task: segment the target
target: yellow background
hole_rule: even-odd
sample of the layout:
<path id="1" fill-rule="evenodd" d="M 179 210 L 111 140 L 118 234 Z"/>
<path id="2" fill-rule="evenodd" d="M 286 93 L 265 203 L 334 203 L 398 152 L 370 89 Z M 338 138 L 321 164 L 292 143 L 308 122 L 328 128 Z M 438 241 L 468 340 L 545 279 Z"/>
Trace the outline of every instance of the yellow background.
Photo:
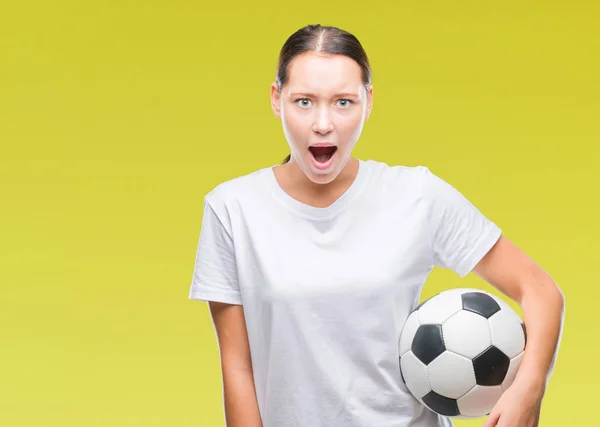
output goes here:
<path id="1" fill-rule="evenodd" d="M 96 1 L 4 2 L 0 8 L 0 293 L 0 426 L 210 427 L 223 425 L 219 355 L 206 304 L 187 300 L 201 219 L 203 195 L 224 180 L 279 162 L 289 152 L 279 122 L 270 111 L 269 94 L 279 49 L 290 33 L 309 23 L 333 24 L 355 33 L 369 54 L 374 72 L 374 108 L 354 155 L 395 164 L 424 164 L 458 188 L 556 279 L 568 299 L 566 326 L 558 364 L 545 400 L 541 426 L 595 426 L 600 373 L 597 365 L 600 285 L 596 273 L 599 240 L 598 157 L 600 102 L 600 9 L 596 1 L 567 1 L 291 2 Z M 446 287 L 488 287 L 472 275 L 462 281 L 449 271 L 435 270 L 426 287 L 423 299 Z M 481 426 L 484 420 L 456 422 L 458 427 Z"/>

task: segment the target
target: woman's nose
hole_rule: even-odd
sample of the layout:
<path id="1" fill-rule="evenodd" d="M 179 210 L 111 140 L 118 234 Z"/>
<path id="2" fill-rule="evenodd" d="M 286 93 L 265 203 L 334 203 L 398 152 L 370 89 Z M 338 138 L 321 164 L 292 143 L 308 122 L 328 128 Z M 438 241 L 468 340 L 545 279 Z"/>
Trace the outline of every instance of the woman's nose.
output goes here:
<path id="1" fill-rule="evenodd" d="M 313 124 L 313 131 L 320 133 L 330 133 L 333 129 L 333 121 L 331 120 L 330 113 L 326 108 L 323 107 L 316 110 L 314 123 Z"/>

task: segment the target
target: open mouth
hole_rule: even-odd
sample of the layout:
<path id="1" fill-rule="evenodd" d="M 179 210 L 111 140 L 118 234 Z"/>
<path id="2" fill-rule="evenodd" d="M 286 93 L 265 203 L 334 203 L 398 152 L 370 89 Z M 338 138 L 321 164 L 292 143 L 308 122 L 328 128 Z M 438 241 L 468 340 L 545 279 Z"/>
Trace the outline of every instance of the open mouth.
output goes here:
<path id="1" fill-rule="evenodd" d="M 337 146 L 309 146 L 309 150 L 314 158 L 318 163 L 325 164 L 330 160 L 337 150 Z"/>

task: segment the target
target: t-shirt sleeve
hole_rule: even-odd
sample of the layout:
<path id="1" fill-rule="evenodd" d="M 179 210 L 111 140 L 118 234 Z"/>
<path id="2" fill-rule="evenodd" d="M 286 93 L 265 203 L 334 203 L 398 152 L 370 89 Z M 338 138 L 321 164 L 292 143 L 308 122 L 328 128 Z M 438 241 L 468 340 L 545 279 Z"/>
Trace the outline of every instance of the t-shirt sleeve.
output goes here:
<path id="1" fill-rule="evenodd" d="M 423 195 L 427 208 L 427 215 L 430 231 L 434 265 L 450 269 L 457 273 L 461 278 L 466 276 L 489 251 L 501 236 L 502 231 L 495 223 L 482 214 L 466 197 L 450 184 L 433 173 L 427 168 L 423 166 L 422 185 Z"/>
<path id="2" fill-rule="evenodd" d="M 241 305 L 242 301 L 239 287 L 233 241 L 229 223 L 223 211 L 215 208 L 207 198 L 204 202 L 204 210 L 199 240 L 194 265 L 192 281 L 189 293 L 189 299 L 204 301 L 213 301 Z"/>

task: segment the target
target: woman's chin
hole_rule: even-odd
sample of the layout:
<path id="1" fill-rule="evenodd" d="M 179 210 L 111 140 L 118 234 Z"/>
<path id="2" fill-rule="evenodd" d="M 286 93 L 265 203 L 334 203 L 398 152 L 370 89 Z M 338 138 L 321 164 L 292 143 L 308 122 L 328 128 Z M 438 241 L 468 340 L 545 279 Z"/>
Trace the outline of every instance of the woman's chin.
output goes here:
<path id="1" fill-rule="evenodd" d="M 305 173 L 310 180 L 315 183 L 320 184 L 328 184 L 335 180 L 339 172 L 336 167 L 337 166 L 334 160 L 329 167 L 325 168 L 316 167 L 313 163 L 309 161 L 307 169 Z"/>

